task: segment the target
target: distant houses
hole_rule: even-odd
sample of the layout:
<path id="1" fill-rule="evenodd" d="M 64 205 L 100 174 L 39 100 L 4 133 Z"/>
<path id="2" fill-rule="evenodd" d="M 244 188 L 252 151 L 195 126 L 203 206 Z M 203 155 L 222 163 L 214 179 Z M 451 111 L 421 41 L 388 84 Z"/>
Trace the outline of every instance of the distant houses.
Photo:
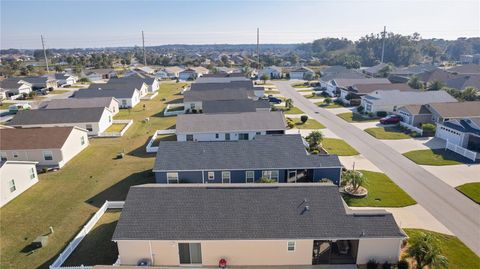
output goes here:
<path id="1" fill-rule="evenodd" d="M 353 86 L 354 85 L 378 84 L 389 84 L 391 83 L 388 79 L 384 78 L 355 78 L 351 79 L 347 78 L 334 78 L 327 83 L 327 87 L 325 89 L 325 93 L 332 97 L 337 96 L 339 96 L 342 90 L 348 90 L 348 88 Z"/>
<path id="2" fill-rule="evenodd" d="M 360 105 L 361 97 L 367 94 L 378 91 L 398 90 L 401 91 L 416 91 L 407 84 L 395 83 L 396 84 L 388 83 L 376 83 L 374 84 L 355 84 L 349 87 L 345 88 L 340 88 L 340 93 L 338 99 L 342 101 L 342 103 L 352 105 Z"/>
<path id="3" fill-rule="evenodd" d="M 87 69 L 89 70 L 85 70 L 85 73 L 83 77 L 87 78 L 89 81 L 94 83 L 103 82 L 112 78 L 114 78 L 118 77 L 118 76 L 117 72 L 112 69 Z"/>
<path id="4" fill-rule="evenodd" d="M 289 72 L 289 78 L 292 79 L 309 80 L 313 80 L 315 77 L 316 76 L 315 71 L 312 70 L 312 69 L 305 67 L 299 67 L 301 68 L 294 69 Z"/>
<path id="5" fill-rule="evenodd" d="M 26 81 L 19 77 L 11 77 L 4 80 L 0 81 L 0 96 L 6 99 L 14 100 L 20 97 L 24 94 L 28 94 L 33 91 L 32 86 L 32 84 Z"/>
<path id="6" fill-rule="evenodd" d="M 283 77 L 283 71 L 281 67 L 273 66 L 268 66 L 270 67 L 265 67 L 262 69 L 258 71 L 257 77 L 260 81 L 264 76 L 268 79 L 279 79 Z"/>

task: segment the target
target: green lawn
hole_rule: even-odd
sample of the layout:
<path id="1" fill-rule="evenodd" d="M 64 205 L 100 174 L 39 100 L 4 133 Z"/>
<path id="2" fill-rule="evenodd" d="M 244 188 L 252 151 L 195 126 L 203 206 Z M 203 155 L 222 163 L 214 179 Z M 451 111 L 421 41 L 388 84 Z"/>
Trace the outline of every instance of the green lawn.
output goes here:
<path id="1" fill-rule="evenodd" d="M 309 118 L 306 123 L 303 124 L 299 118 L 295 118 L 291 119 L 293 120 L 295 124 L 295 128 L 300 129 L 324 129 L 325 127 L 324 125 L 314 119 L 311 119 Z"/>
<path id="2" fill-rule="evenodd" d="M 360 170 L 367 178 L 367 183 L 365 186 L 368 191 L 368 195 L 363 198 L 355 198 L 346 194 L 343 194 L 344 200 L 349 206 L 356 207 L 403 207 L 416 204 L 416 201 L 412 198 L 389 178 L 388 176 L 383 173 Z"/>
<path id="3" fill-rule="evenodd" d="M 443 149 L 427 149 L 425 150 L 416 150 L 404 153 L 403 155 L 419 165 L 429 165 L 433 166 L 454 165 L 462 164 L 460 156 L 450 151 L 447 151 Z"/>
<path id="4" fill-rule="evenodd" d="M 114 123 L 109 127 L 107 128 L 105 132 L 121 132 L 123 129 L 127 124 L 121 123 Z"/>
<path id="5" fill-rule="evenodd" d="M 4 103 L 0 104 L 0 109 L 3 110 L 8 110 L 10 105 L 16 104 L 14 103 L 8 103 L 2 102 Z"/>
<path id="6" fill-rule="evenodd" d="M 333 102 L 332 102 L 329 104 L 326 103 L 322 101 L 323 102 L 316 102 L 315 104 L 320 107 L 325 108 L 339 108 L 343 107 L 343 106 L 337 103 Z"/>
<path id="7" fill-rule="evenodd" d="M 60 94 L 68 92 L 69 92 L 71 91 L 67 90 L 55 89 L 57 90 L 49 91 L 49 94 Z"/>
<path id="8" fill-rule="evenodd" d="M 159 95 L 151 100 L 143 101 L 134 108 L 129 110 L 123 109 L 114 118 L 125 119 L 133 119 L 134 123 L 123 137 L 115 138 L 91 139 L 89 147 L 78 155 L 59 171 L 39 175 L 40 182 L 0 209 L 0 232 L 1 238 L 0 251 L 1 255 L 0 268 L 46 268 L 73 237 L 106 200 L 124 200 L 130 186 L 154 182 L 154 177 L 151 171 L 156 155 L 145 153 L 145 147 L 148 140 L 157 129 L 166 129 L 174 126 L 176 117 L 162 117 L 161 112 L 166 105 L 161 99 L 165 98 L 168 102 L 183 97 L 178 93 L 183 83 L 161 83 Z M 49 237 L 48 246 L 40 249 L 30 255 L 22 250 L 38 236 L 47 233 L 49 226 L 53 226 L 55 233 Z M 118 152 L 124 152 L 126 156 L 122 159 L 115 159 Z M 142 122 L 145 117 L 151 117 L 148 123 Z M 147 107 L 143 111 L 143 103 Z"/>
<path id="9" fill-rule="evenodd" d="M 411 239 L 412 238 L 418 236 L 420 232 L 430 234 L 436 238 L 439 242 L 442 250 L 442 254 L 447 258 L 449 263 L 448 268 L 451 269 L 469 269 L 480 268 L 480 257 L 478 256 L 457 238 L 457 237 L 429 231 L 418 229 L 403 229 Z M 476 231 L 472 231 L 472 237 L 474 232 Z"/>
<path id="10" fill-rule="evenodd" d="M 292 87 L 297 88 L 308 88 L 312 87 L 310 85 L 306 85 L 303 83 L 295 83 L 291 85 Z"/>
<path id="11" fill-rule="evenodd" d="M 275 107 L 279 110 L 281 110 L 285 113 L 283 114 L 304 114 L 304 112 L 298 108 L 296 107 L 292 107 L 292 108 L 288 110 L 284 107 L 278 106 Z"/>
<path id="12" fill-rule="evenodd" d="M 404 132 L 397 127 L 375 127 L 373 128 L 368 128 L 364 130 L 366 132 L 374 137 L 378 139 L 393 140 L 404 139 L 408 139 L 412 137 L 407 134 L 403 133 Z"/>
<path id="13" fill-rule="evenodd" d="M 475 182 L 473 183 L 469 183 L 461 185 L 456 187 L 456 189 L 472 200 L 478 204 L 480 204 L 480 182 Z"/>
<path id="14" fill-rule="evenodd" d="M 267 95 L 279 94 L 281 93 L 277 90 L 266 90 L 263 92 Z"/>
<path id="15" fill-rule="evenodd" d="M 340 156 L 352 156 L 360 154 L 356 151 L 356 150 L 343 140 L 334 138 L 324 138 L 322 141 L 322 146 L 325 150 L 331 154 L 336 154 Z"/>
<path id="16" fill-rule="evenodd" d="M 343 113 L 337 114 L 337 116 L 343 119 L 348 122 L 367 122 L 378 121 L 378 118 L 374 118 L 364 117 L 360 114 L 356 113 L 348 112 Z"/>

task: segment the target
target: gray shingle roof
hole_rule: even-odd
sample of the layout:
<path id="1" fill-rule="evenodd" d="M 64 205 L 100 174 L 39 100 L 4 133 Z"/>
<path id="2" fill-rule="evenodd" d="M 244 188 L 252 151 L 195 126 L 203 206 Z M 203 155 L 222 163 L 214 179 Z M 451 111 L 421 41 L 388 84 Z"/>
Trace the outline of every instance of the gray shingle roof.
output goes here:
<path id="1" fill-rule="evenodd" d="M 335 81 L 336 86 L 343 88 L 347 88 L 352 86 L 355 85 L 374 84 L 389 84 L 391 83 L 388 79 L 384 78 L 370 78 L 350 79 L 343 79 L 345 78 L 339 79 L 337 78 L 333 81 Z"/>
<path id="2" fill-rule="evenodd" d="M 287 168 L 300 168 L 341 167 L 341 163 L 336 155 L 308 155 L 303 144 L 301 135 L 257 135 L 254 140 L 225 141 L 211 142 L 187 142 L 165 141 L 160 143 L 153 171 L 176 171 L 213 170 L 238 170 L 249 169 L 256 170 L 260 169 Z"/>
<path id="3" fill-rule="evenodd" d="M 58 99 L 54 99 L 48 102 L 44 108 L 47 109 L 74 108 L 82 108 L 105 107 L 109 107 L 112 101 L 117 102 L 113 97 L 97 97 L 93 98 L 76 98 Z"/>
<path id="4" fill-rule="evenodd" d="M 19 111 L 15 116 L 8 124 L 14 126 L 29 125 L 46 124 L 69 123 L 99 122 L 103 112 L 106 108 L 102 107 L 100 108 L 77 108 L 55 109 L 41 109 L 35 110 Z"/>
<path id="5" fill-rule="evenodd" d="M 247 99 L 254 94 L 249 94 L 248 90 L 242 89 L 233 90 L 229 89 L 223 90 L 207 90 L 195 91 L 189 90 L 184 93 L 184 102 L 204 101 L 219 100 L 236 100 Z"/>
<path id="6" fill-rule="evenodd" d="M 401 104 L 406 105 L 421 104 L 425 104 L 439 102 L 437 103 L 452 102 L 456 102 L 457 100 L 444 91 L 410 91 L 412 92 L 393 90 L 387 91 L 377 91 L 373 93 L 366 95 L 362 97 L 378 105 L 392 105 Z"/>
<path id="7" fill-rule="evenodd" d="M 244 112 L 255 112 L 259 108 L 266 109 L 270 108 L 270 104 L 269 104 L 268 100 L 258 100 L 256 101 L 248 99 L 243 100 L 220 100 L 204 101 L 202 105 L 203 113 L 221 113 Z"/>
<path id="8" fill-rule="evenodd" d="M 327 68 L 322 71 L 322 75 L 320 79 L 323 81 L 330 81 L 334 79 L 358 79 L 365 78 L 365 75 L 359 72 L 354 70 L 348 69 L 342 66 L 332 66 Z"/>
<path id="9" fill-rule="evenodd" d="M 105 97 L 114 97 L 118 99 L 125 98 L 132 98 L 136 89 L 134 88 L 120 89 L 102 88 L 106 85 L 104 84 L 91 84 L 89 89 L 81 89 L 75 92 L 74 94 L 74 98 L 82 98 Z M 101 90 L 98 89 L 100 88 Z"/>
<path id="10" fill-rule="evenodd" d="M 286 125 L 283 112 L 279 111 L 274 112 L 266 111 L 261 111 L 259 112 L 227 113 L 217 114 L 182 114 L 177 116 L 176 125 L 176 132 L 181 134 L 204 133 L 224 132 L 255 131 L 259 131 L 263 130 L 267 131 L 276 130 L 285 130 Z"/>
<path id="11" fill-rule="evenodd" d="M 247 184 L 241 186 L 229 184 L 228 186 L 212 185 L 181 186 L 154 184 L 131 187 L 113 236 L 113 240 L 243 240 L 294 239 L 320 239 L 401 238 L 406 237 L 395 221 L 392 215 L 382 210 L 375 214 L 347 212 L 336 186 L 320 184 L 258 184 L 254 186 Z M 308 205 L 309 209 L 304 208 Z"/>
<path id="12" fill-rule="evenodd" d="M 192 83 L 191 86 L 191 91 L 204 90 L 217 90 L 232 89 L 230 90 L 243 89 L 252 90 L 254 89 L 253 82 L 250 80 L 237 80 L 233 81 L 227 82 L 222 82 L 214 83 L 216 82 L 206 83 Z"/>
<path id="13" fill-rule="evenodd" d="M 18 77 L 11 77 L 4 80 L 0 81 L 0 87 L 3 89 L 17 89 L 23 84 L 19 84 L 19 81 L 22 79 Z"/>

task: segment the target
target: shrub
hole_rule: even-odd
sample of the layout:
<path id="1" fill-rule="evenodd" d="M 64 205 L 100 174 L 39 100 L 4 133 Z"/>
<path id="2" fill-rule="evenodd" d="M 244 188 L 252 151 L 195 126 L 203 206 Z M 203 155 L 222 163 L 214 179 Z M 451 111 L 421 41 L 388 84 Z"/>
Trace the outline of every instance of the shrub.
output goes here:
<path id="1" fill-rule="evenodd" d="M 321 96 L 325 97 L 329 97 L 328 93 L 324 91 L 321 93 Z"/>
<path id="2" fill-rule="evenodd" d="M 435 132 L 436 128 L 437 127 L 433 124 L 427 123 L 426 124 L 422 124 L 422 130 L 425 132 Z"/>
<path id="3" fill-rule="evenodd" d="M 409 263 L 405 260 L 400 260 L 397 264 L 397 268 L 400 269 L 409 269 Z"/>
<path id="4" fill-rule="evenodd" d="M 264 177 L 261 177 L 260 179 L 260 183 L 276 183 L 276 180 Z"/>
<path id="5" fill-rule="evenodd" d="M 364 111 L 364 107 L 363 106 L 359 106 L 357 109 L 357 112 L 362 113 Z"/>
<path id="6" fill-rule="evenodd" d="M 320 153 L 318 149 L 313 149 L 315 150 L 311 150 L 310 153 L 314 155 L 318 155 Z"/>
<path id="7" fill-rule="evenodd" d="M 305 122 L 307 122 L 308 118 L 308 116 L 306 115 L 302 115 L 300 119 L 303 125 Z"/>
<path id="8" fill-rule="evenodd" d="M 387 261 L 385 261 L 382 265 L 382 269 L 391 269 L 392 268 L 392 264 L 391 264 Z"/>
<path id="9" fill-rule="evenodd" d="M 419 135 L 417 132 L 413 131 L 410 133 L 410 136 L 414 137 L 418 137 Z"/>
<path id="10" fill-rule="evenodd" d="M 328 98 L 325 98 L 324 103 L 329 104 L 333 103 L 332 102 L 332 99 L 330 97 L 326 97 Z"/>
<path id="11" fill-rule="evenodd" d="M 377 111 L 376 115 L 379 117 L 386 117 L 387 116 L 387 112 L 385 111 Z"/>
<path id="12" fill-rule="evenodd" d="M 367 263 L 367 269 L 377 269 L 378 265 L 379 265 L 377 261 L 373 259 L 370 259 Z"/>
<path id="13" fill-rule="evenodd" d="M 371 112 L 367 115 L 370 117 L 374 117 L 374 113 Z"/>

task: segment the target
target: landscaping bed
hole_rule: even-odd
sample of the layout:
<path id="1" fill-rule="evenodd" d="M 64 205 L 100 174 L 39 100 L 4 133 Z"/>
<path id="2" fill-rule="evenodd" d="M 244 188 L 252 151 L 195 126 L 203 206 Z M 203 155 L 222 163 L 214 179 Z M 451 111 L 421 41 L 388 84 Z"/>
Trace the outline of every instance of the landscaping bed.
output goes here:
<path id="1" fill-rule="evenodd" d="M 475 202 L 475 203 L 480 204 L 480 182 L 475 182 L 471 183 L 467 183 L 456 187 L 456 189 Z"/>
<path id="2" fill-rule="evenodd" d="M 113 123 L 112 125 L 105 130 L 105 132 L 120 132 L 128 125 L 125 123 Z"/>
<path id="3" fill-rule="evenodd" d="M 363 198 L 357 198 L 350 196 L 347 194 L 343 194 L 343 198 L 348 205 L 354 207 L 403 207 L 416 204 L 416 201 L 412 198 L 389 178 L 388 176 L 383 173 L 368 171 L 358 170 L 367 177 L 367 182 L 364 187 L 368 190 L 368 195 Z"/>
<path id="4" fill-rule="evenodd" d="M 334 138 L 323 138 L 322 141 L 322 146 L 327 152 L 331 154 L 335 154 L 339 156 L 352 156 L 360 154 L 356 150 L 343 140 Z"/>
<path id="5" fill-rule="evenodd" d="M 347 112 L 343 113 L 337 114 L 337 116 L 343 119 L 348 122 L 368 122 L 377 121 L 380 119 L 376 117 L 374 117 L 362 116 L 361 114 L 353 112 Z"/>
<path id="6" fill-rule="evenodd" d="M 343 106 L 337 103 L 333 102 L 332 102 L 329 104 L 326 103 L 322 101 L 323 102 L 317 102 L 314 104 L 320 107 L 329 109 L 330 108 L 339 108 L 343 107 Z"/>
<path id="7" fill-rule="evenodd" d="M 389 140 L 407 139 L 412 138 L 410 135 L 404 133 L 402 129 L 401 129 L 396 126 L 392 126 L 394 127 L 380 127 L 368 128 L 364 130 L 366 132 L 374 137 L 378 139 Z"/>
<path id="8" fill-rule="evenodd" d="M 425 150 L 416 150 L 404 153 L 403 155 L 419 165 L 441 166 L 448 165 L 455 165 L 462 164 L 462 162 L 468 162 L 468 160 L 460 155 L 451 151 L 443 149 L 427 149 Z"/>

